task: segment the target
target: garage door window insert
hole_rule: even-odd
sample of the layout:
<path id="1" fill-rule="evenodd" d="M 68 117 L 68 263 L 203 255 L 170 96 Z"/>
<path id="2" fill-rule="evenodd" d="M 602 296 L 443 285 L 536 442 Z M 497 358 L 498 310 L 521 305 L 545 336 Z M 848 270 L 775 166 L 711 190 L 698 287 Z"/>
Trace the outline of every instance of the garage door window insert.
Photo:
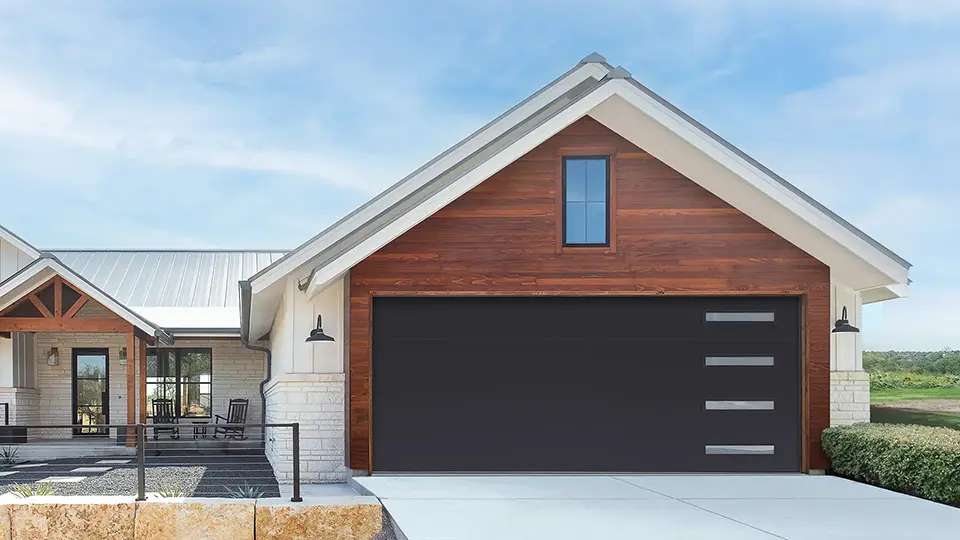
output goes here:
<path id="1" fill-rule="evenodd" d="M 609 247 L 609 206 L 610 184 L 609 179 L 610 161 L 608 156 L 563 157 L 563 202 L 564 206 L 563 225 L 563 246 L 588 246 Z"/>

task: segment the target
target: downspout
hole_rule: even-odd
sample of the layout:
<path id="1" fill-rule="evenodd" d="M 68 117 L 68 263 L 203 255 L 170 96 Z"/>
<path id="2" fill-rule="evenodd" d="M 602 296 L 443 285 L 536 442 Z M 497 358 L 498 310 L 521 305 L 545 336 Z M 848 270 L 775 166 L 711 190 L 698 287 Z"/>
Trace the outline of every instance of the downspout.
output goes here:
<path id="1" fill-rule="evenodd" d="M 272 377 L 272 351 L 268 348 L 250 344 L 248 340 L 249 334 L 251 288 L 249 281 L 239 281 L 240 295 L 240 313 L 241 317 L 240 340 L 244 347 L 250 350 L 262 352 L 265 354 L 266 371 L 265 378 L 259 383 L 259 391 L 261 399 L 262 423 L 266 423 L 266 413 L 267 409 L 266 404 L 265 387 Z M 265 427 L 261 426 L 261 450 L 265 450 Z"/>

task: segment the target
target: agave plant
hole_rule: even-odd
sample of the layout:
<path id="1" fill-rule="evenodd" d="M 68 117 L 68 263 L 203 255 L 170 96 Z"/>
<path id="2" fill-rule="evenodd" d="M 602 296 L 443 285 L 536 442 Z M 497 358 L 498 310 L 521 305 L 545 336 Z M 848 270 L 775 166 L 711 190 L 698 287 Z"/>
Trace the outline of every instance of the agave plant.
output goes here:
<path id="1" fill-rule="evenodd" d="M 180 498 L 185 496 L 185 492 L 183 488 L 179 485 L 166 486 L 161 484 L 158 488 L 157 493 L 160 497 L 165 498 Z"/>
<path id="2" fill-rule="evenodd" d="M 10 492 L 19 497 L 24 498 L 36 496 L 51 496 L 56 494 L 56 490 L 51 482 L 39 482 L 35 484 L 18 484 L 13 486 Z"/>
<path id="3" fill-rule="evenodd" d="M 233 498 L 238 498 L 257 499 L 264 496 L 263 490 L 259 487 L 250 485 L 246 482 L 241 486 L 224 486 L 229 496 Z"/>
<path id="4" fill-rule="evenodd" d="M 15 447 L 6 446 L 1 448 L 0 449 L 0 465 L 8 466 L 16 463 L 18 461 L 16 459 L 19 449 Z"/>

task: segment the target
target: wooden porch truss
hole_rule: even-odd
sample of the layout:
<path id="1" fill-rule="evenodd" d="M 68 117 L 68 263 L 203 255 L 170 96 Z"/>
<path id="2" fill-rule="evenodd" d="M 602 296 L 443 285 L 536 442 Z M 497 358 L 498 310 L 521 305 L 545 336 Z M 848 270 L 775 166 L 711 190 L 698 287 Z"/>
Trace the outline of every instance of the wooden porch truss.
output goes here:
<path id="1" fill-rule="evenodd" d="M 39 332 L 118 333 L 126 334 L 127 361 L 126 365 L 127 399 L 127 424 L 146 423 L 146 348 L 148 342 L 154 343 L 156 339 L 116 314 L 57 274 L 0 312 L 0 334 L 15 332 Z M 88 305 L 99 306 L 104 314 L 94 317 L 77 317 L 81 310 Z M 128 430 L 128 446 L 134 445 L 133 430 Z M 140 371 L 139 382 L 136 374 L 138 352 Z M 138 388 L 140 393 L 139 408 L 136 397 Z"/>

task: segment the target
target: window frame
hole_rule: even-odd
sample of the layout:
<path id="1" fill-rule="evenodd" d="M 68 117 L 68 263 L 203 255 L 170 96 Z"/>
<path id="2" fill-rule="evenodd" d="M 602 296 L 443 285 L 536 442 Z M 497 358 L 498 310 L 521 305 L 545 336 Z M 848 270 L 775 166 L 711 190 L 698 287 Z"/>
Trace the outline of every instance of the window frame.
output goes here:
<path id="1" fill-rule="evenodd" d="M 562 147 L 558 149 L 556 163 L 556 180 L 557 184 L 556 193 L 556 253 L 574 253 L 578 252 L 603 253 L 616 253 L 616 173 L 617 149 L 613 147 L 591 146 L 581 147 Z M 567 214 L 566 209 L 566 163 L 567 159 L 606 159 L 606 243 L 574 244 L 567 244 L 566 237 Z"/>
<path id="2" fill-rule="evenodd" d="M 154 355 L 159 359 L 158 351 L 168 351 L 174 353 L 174 373 L 172 377 L 161 377 L 165 378 L 173 378 L 175 382 L 147 383 L 164 386 L 174 385 L 174 406 L 176 418 L 193 419 L 209 419 L 213 418 L 214 394 L 214 360 L 213 349 L 208 347 L 152 347 L 147 349 L 147 356 Z M 181 414 L 183 396 L 182 385 L 210 385 L 210 414 L 203 416 L 191 416 Z M 183 353 L 205 353 L 209 355 L 210 361 L 210 383 L 193 383 L 181 381 L 182 365 L 182 357 Z M 147 417 L 152 419 L 152 406 L 147 406 Z M 149 392 L 147 398 L 149 401 Z"/>

